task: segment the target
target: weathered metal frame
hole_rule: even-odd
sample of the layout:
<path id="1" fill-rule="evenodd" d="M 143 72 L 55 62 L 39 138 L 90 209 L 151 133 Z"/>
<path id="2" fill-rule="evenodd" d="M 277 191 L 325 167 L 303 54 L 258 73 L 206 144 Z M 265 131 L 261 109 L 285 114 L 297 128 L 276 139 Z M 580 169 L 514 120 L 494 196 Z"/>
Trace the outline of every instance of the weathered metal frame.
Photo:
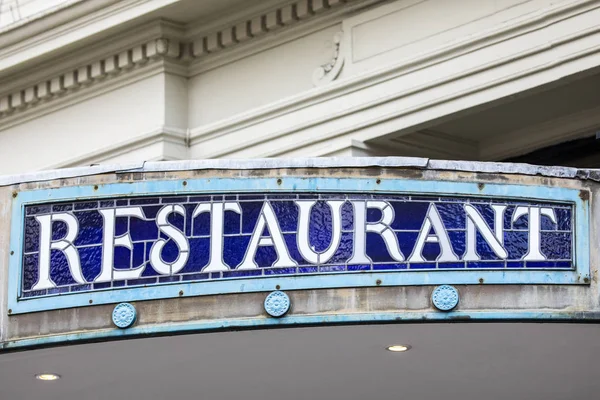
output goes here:
<path id="1" fill-rule="evenodd" d="M 11 314 L 15 314 L 127 301 L 174 298 L 182 296 L 190 296 L 271 291 L 278 286 L 283 290 L 383 286 L 461 284 L 589 284 L 589 218 L 590 214 L 589 201 L 582 198 L 580 189 L 534 185 L 498 184 L 486 184 L 433 180 L 417 180 L 362 178 L 335 178 L 286 176 L 281 179 L 269 178 L 213 178 L 166 180 L 149 180 L 127 183 L 114 183 L 99 185 L 74 186 L 18 192 L 13 199 L 11 225 L 8 298 L 8 305 Z M 431 273 L 423 271 L 380 272 L 353 274 L 329 274 L 302 276 L 285 276 L 238 278 L 230 280 L 183 283 L 166 283 L 150 287 L 110 289 L 18 300 L 21 283 L 22 251 L 24 232 L 24 209 L 25 205 L 55 201 L 98 199 L 107 197 L 173 194 L 279 192 L 312 192 L 317 191 L 340 192 L 475 196 L 480 197 L 496 197 L 542 201 L 554 200 L 572 203 L 574 207 L 574 230 L 575 240 L 574 251 L 575 269 L 555 271 L 545 270 L 517 271 L 458 270 L 438 271 Z"/>

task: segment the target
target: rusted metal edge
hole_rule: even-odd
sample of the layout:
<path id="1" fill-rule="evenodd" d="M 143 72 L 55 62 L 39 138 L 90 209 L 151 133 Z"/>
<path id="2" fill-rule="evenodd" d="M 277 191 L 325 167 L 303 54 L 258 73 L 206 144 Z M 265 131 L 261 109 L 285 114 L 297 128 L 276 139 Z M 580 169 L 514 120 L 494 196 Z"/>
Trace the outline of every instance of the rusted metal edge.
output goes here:
<path id="1" fill-rule="evenodd" d="M 484 162 L 470 161 L 432 160 L 427 158 L 405 157 L 336 157 L 332 158 L 309 158 L 281 159 L 277 158 L 234 160 L 223 159 L 146 162 L 94 166 L 42 171 L 17 175 L 10 175 L 0 176 L 0 186 L 7 186 L 22 183 L 77 177 L 108 173 L 157 172 L 191 170 L 242 170 L 292 168 L 348 168 L 369 167 L 422 169 L 511 174 L 535 175 L 564 178 L 575 178 L 585 180 L 600 181 L 600 170 L 594 169 L 579 169 L 570 167 L 550 166 L 539 166 L 521 163 Z"/>

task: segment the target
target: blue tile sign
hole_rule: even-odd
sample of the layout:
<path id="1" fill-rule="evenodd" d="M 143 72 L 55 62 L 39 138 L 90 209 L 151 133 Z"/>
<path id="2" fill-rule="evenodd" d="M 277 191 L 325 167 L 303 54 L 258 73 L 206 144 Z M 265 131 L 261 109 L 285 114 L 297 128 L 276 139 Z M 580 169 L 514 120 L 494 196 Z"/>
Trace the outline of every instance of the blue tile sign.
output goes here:
<path id="1" fill-rule="evenodd" d="M 359 286 L 342 277 L 393 274 L 396 284 L 402 284 L 403 274 L 407 276 L 406 284 L 412 284 L 416 275 L 431 276 L 463 272 L 479 276 L 483 273 L 520 273 L 528 277 L 533 271 L 562 273 L 575 270 L 576 206 L 572 201 L 558 200 L 547 201 L 501 197 L 411 193 L 384 193 L 325 191 L 222 192 L 119 196 L 22 204 L 22 234 L 18 302 L 25 302 L 41 298 L 68 297 L 76 294 L 128 290 L 129 295 L 114 300 L 128 300 L 153 297 L 149 288 L 178 285 L 197 285 L 230 282 L 210 290 L 217 292 L 239 291 L 240 281 L 306 277 L 314 279 L 313 286 Z M 337 283 L 327 284 L 318 277 L 331 276 Z M 274 290 L 263 283 L 254 289 Z M 427 277 L 421 283 L 431 282 Z"/>

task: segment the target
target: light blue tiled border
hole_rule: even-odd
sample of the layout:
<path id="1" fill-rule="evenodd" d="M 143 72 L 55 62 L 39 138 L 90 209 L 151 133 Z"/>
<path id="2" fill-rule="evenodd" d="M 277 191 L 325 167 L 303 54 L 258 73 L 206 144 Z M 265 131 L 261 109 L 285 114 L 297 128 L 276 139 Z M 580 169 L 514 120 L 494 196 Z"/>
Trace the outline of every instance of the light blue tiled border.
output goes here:
<path id="1" fill-rule="evenodd" d="M 554 187 L 502 184 L 490 184 L 480 185 L 476 183 L 441 181 L 363 178 L 332 178 L 284 177 L 280 180 L 273 178 L 231 178 L 143 181 L 127 183 L 67 187 L 19 192 L 13 203 L 11 225 L 8 300 L 8 306 L 12 314 L 120 302 L 179 297 L 180 290 L 187 296 L 210 295 L 225 293 L 258 292 L 275 290 L 277 284 L 284 290 L 374 286 L 378 284 L 382 286 L 460 284 L 584 284 L 589 281 L 589 202 L 580 199 L 580 190 Z M 183 194 L 259 192 L 292 192 L 314 192 L 321 191 L 351 193 L 388 193 L 401 194 L 477 196 L 496 197 L 542 201 L 560 201 L 573 203 L 575 207 L 575 270 L 564 271 L 534 270 L 486 271 L 482 270 L 448 271 L 415 271 L 297 276 L 281 276 L 248 278 L 203 282 L 160 284 L 150 287 L 111 289 L 18 300 L 21 277 L 24 206 L 28 204 L 109 197 L 169 194 Z"/>

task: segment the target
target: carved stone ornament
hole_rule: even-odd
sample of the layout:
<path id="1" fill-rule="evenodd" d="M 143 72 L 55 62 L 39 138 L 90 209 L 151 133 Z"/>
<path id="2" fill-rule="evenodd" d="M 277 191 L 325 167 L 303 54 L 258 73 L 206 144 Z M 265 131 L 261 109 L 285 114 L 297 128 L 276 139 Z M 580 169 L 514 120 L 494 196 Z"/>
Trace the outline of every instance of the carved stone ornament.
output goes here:
<path id="1" fill-rule="evenodd" d="M 136 315 L 137 313 L 135 308 L 132 304 L 128 303 L 119 303 L 114 309 L 112 315 L 112 319 L 114 324 L 119 328 L 124 329 L 132 326 L 136 319 Z"/>
<path id="2" fill-rule="evenodd" d="M 433 291 L 432 296 L 432 300 L 434 305 L 438 310 L 443 311 L 449 311 L 453 309 L 458 305 L 459 299 L 459 295 L 457 289 L 452 286 L 448 285 L 443 285 L 438 287 Z"/>
<path id="3" fill-rule="evenodd" d="M 264 307 L 266 311 L 270 316 L 275 317 L 280 317 L 287 313 L 290 307 L 290 300 L 288 295 L 281 291 L 274 291 L 267 296 L 264 302 Z"/>
<path id="4" fill-rule="evenodd" d="M 336 79 L 341 71 L 344 64 L 343 32 L 337 32 L 333 39 L 333 44 L 334 48 L 332 60 L 314 70 L 312 77 L 313 83 L 316 87 L 322 86 Z"/>

